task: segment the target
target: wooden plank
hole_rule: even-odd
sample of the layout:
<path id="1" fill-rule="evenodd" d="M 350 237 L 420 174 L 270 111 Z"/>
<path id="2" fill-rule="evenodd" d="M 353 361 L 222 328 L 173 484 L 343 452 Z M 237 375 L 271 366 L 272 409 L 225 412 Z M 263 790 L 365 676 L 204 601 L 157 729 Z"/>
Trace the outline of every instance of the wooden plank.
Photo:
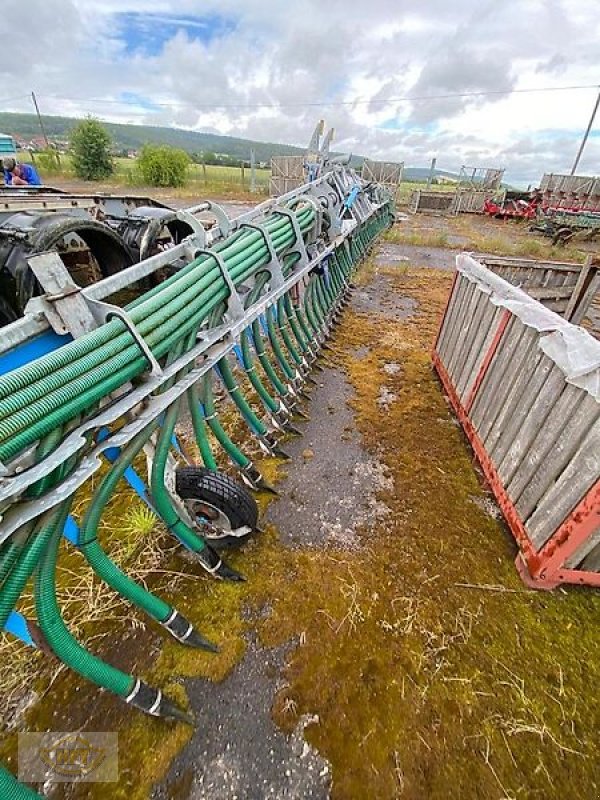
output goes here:
<path id="1" fill-rule="evenodd" d="M 572 324 L 580 324 L 585 319 L 594 303 L 600 300 L 600 267 L 594 266 L 595 273 L 583 295 L 572 312 L 571 317 Z"/>
<path id="2" fill-rule="evenodd" d="M 600 476 L 600 418 L 597 418 L 589 433 L 581 443 L 577 451 L 566 467 L 541 499 L 536 509 L 525 522 L 526 528 L 534 546 L 539 550 L 548 540 Z"/>
<path id="3" fill-rule="evenodd" d="M 462 402 L 471 388 L 494 337 L 501 317 L 506 309 L 494 305 L 488 301 L 485 306 L 485 312 L 481 320 L 474 338 L 462 372 L 456 385 L 457 392 Z"/>
<path id="4" fill-rule="evenodd" d="M 474 345 L 480 333 L 484 333 L 489 326 L 485 321 L 486 315 L 490 308 L 489 295 L 486 295 L 477 287 L 477 298 L 476 305 L 473 312 L 468 320 L 468 328 L 465 330 L 461 340 L 458 345 L 460 348 L 460 357 L 457 361 L 456 368 L 456 373 L 453 378 L 455 388 L 460 395 L 460 380 L 464 372 L 468 362 Z"/>
<path id="5" fill-rule="evenodd" d="M 512 357 L 505 369 L 495 393 L 490 396 L 488 405 L 481 419 L 479 427 L 479 435 L 485 443 L 493 432 L 492 447 L 499 434 L 508 413 L 523 387 L 523 383 L 528 373 L 533 370 L 539 358 L 539 351 L 536 331 L 528 327 L 520 342 L 519 347 L 514 350 Z M 489 451 L 487 444 L 485 448 Z"/>
<path id="6" fill-rule="evenodd" d="M 436 351 L 444 362 L 443 355 L 446 351 L 447 340 L 452 327 L 456 322 L 456 316 L 455 312 L 464 284 L 461 280 L 461 274 L 456 272 L 454 281 L 451 289 L 451 293 L 437 339 L 436 346 Z"/>
<path id="7" fill-rule="evenodd" d="M 540 431 L 528 454 L 530 468 L 524 463 L 522 471 L 517 472 L 508 487 L 509 493 L 522 520 L 529 518 L 544 495 L 558 478 L 581 445 L 597 418 L 598 410 L 596 400 L 575 386 L 567 385 L 564 392 L 544 427 Z M 573 401 L 573 409 L 570 415 L 565 409 L 565 404 Z M 577 392 L 581 396 L 578 403 L 573 398 Z M 561 421 L 561 414 L 564 410 L 564 419 Z"/>
<path id="8" fill-rule="evenodd" d="M 553 364 L 538 348 L 529 363 L 525 365 L 507 398 L 506 403 L 507 408 L 502 410 L 489 433 L 486 439 L 486 450 L 492 457 L 494 464 L 498 467 L 508 449 L 515 439 L 529 410 L 552 368 Z"/>
<path id="9" fill-rule="evenodd" d="M 469 330 L 472 326 L 474 316 L 480 301 L 483 305 L 486 301 L 486 297 L 476 283 L 471 283 L 471 285 L 466 291 L 462 307 L 457 315 L 458 317 L 458 323 L 453 334 L 453 339 L 450 347 L 446 364 L 447 371 L 454 385 L 455 382 L 455 374 L 464 362 L 464 353 L 463 346 L 469 334 Z"/>
<path id="10" fill-rule="evenodd" d="M 582 570 L 593 572 L 600 572 L 600 526 L 573 555 L 566 563 L 567 568 L 578 568 Z"/>
<path id="11" fill-rule="evenodd" d="M 530 268 L 538 270 L 553 269 L 559 271 L 576 272 L 580 269 L 580 265 L 569 262 L 550 261 L 513 257 L 489 256 L 483 256 L 481 259 L 482 263 L 489 266 L 491 269 L 493 265 L 511 266 L 510 265 Z"/>
<path id="12" fill-rule="evenodd" d="M 507 428 L 503 437 L 492 454 L 499 475 L 505 487 L 509 484 L 519 466 L 531 447 L 539 430 L 546 426 L 549 414 L 561 395 L 565 385 L 564 373 L 549 358 L 544 357 L 523 395 L 520 403 Z"/>
<path id="13" fill-rule="evenodd" d="M 482 382 L 470 412 L 471 419 L 477 431 L 481 434 L 481 424 L 488 413 L 492 398 L 497 397 L 498 393 L 503 390 L 508 391 L 508 385 L 505 377 L 509 365 L 522 347 L 526 346 L 528 330 L 518 318 L 513 316 L 510 321 L 494 357 Z"/>
<path id="14" fill-rule="evenodd" d="M 554 447 L 560 448 L 560 440 L 563 430 L 567 430 L 584 399 L 585 394 L 577 387 L 565 383 L 562 391 L 527 451 L 523 460 L 506 487 L 512 501 L 517 502 L 526 486 L 537 473 L 544 468 L 546 460 L 549 459 L 548 464 L 552 461 L 552 451 Z"/>
<path id="15" fill-rule="evenodd" d="M 440 344 L 439 354 L 445 366 L 453 353 L 452 348 L 456 339 L 458 330 L 461 324 L 463 306 L 467 298 L 467 293 L 473 290 L 474 284 L 458 272 L 455 286 L 456 298 L 451 307 L 449 317 L 449 324 L 443 340 Z"/>
<path id="16" fill-rule="evenodd" d="M 574 285 L 553 286 L 527 287 L 527 293 L 533 298 L 541 301 L 549 299 L 559 299 L 563 298 L 569 301 L 573 295 Z"/>

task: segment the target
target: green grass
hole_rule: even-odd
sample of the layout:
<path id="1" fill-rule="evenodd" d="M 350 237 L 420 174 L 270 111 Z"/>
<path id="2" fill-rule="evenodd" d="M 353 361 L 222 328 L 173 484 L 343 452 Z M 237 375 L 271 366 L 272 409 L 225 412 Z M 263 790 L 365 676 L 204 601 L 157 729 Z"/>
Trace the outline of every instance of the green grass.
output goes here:
<path id="1" fill-rule="evenodd" d="M 235 192 L 248 192 L 250 188 L 251 172 L 249 168 L 245 168 L 242 175 L 241 168 L 228 166 L 212 165 L 203 166 L 192 162 L 188 168 L 186 184 L 184 188 L 192 190 L 206 190 L 228 194 Z M 143 183 L 136 173 L 136 163 L 134 159 L 124 158 L 114 158 L 115 166 L 115 172 L 106 182 L 121 186 L 143 186 Z M 45 182 L 50 183 L 62 180 L 72 180 L 76 177 L 72 165 L 70 155 L 61 155 L 61 169 L 57 171 L 45 171 L 41 169 L 42 178 Z M 268 193 L 270 170 L 256 168 L 256 186 L 259 193 Z M 29 153 L 18 153 L 19 158 L 26 162 L 31 162 L 31 157 Z"/>
<path id="2" fill-rule="evenodd" d="M 504 236 L 493 236 L 467 229 L 449 228 L 464 236 L 464 241 L 450 242 L 447 231 L 414 229 L 405 229 L 398 226 L 391 229 L 385 236 L 386 240 L 394 244 L 425 247 L 445 248 L 464 251 L 470 251 L 508 257 L 515 257 L 562 261 L 583 262 L 587 254 L 571 246 L 554 246 L 549 240 L 544 241 L 534 238 L 508 238 Z"/>
<path id="3" fill-rule="evenodd" d="M 406 205 L 410 200 L 412 192 L 416 190 L 424 190 L 437 192 L 452 191 L 456 188 L 454 184 L 433 184 L 428 188 L 425 182 L 402 181 L 399 186 L 397 194 L 397 203 L 401 205 Z"/>

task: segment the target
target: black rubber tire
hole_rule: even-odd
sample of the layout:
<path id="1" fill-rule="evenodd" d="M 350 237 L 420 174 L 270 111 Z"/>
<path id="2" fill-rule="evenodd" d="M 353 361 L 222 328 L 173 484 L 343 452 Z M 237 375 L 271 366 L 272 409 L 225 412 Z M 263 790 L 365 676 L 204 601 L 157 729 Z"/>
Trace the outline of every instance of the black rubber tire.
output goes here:
<path id="1" fill-rule="evenodd" d="M 232 529 L 248 526 L 254 531 L 258 522 L 259 510 L 254 496 L 240 483 L 223 473 L 196 466 L 180 467 L 176 473 L 176 492 L 183 499 L 191 499 L 205 502 L 221 510 L 229 519 Z M 227 536 L 217 538 L 206 537 L 213 547 L 227 547 L 238 546 L 248 539 L 251 533 L 243 537 Z"/>

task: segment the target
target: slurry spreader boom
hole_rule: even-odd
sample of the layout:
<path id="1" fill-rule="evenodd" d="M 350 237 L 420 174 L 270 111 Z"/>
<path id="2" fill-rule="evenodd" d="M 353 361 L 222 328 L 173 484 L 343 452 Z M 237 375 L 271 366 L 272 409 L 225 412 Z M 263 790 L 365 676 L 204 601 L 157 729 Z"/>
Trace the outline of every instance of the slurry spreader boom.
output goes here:
<path id="1" fill-rule="evenodd" d="M 330 162 L 315 180 L 232 221 L 215 204 L 210 204 L 219 224 L 208 233 L 190 213 L 189 223 L 194 232 L 180 244 L 83 289 L 75 284 L 56 253 L 37 254 L 29 263 L 45 293 L 30 301 L 24 317 L 2 329 L 0 348 L 0 625 L 35 647 L 31 633 L 71 669 L 150 715 L 187 720 L 187 714 L 156 689 L 96 656 L 74 638 L 63 619 L 56 595 L 56 568 L 63 538 L 76 547 L 95 574 L 186 646 L 216 650 L 181 613 L 129 576 L 110 559 L 99 538 L 99 526 L 107 504 L 120 479 L 126 479 L 161 519 L 168 530 L 213 577 L 234 582 L 243 578 L 219 556 L 218 544 L 243 541 L 257 527 L 257 507 L 250 490 L 270 489 L 244 448 L 231 439 L 219 418 L 223 399 L 228 400 L 264 453 L 279 454 L 278 435 L 290 430 L 300 394 L 320 350 L 347 299 L 351 274 L 378 235 L 394 220 L 392 199 L 378 186 L 364 183 L 351 168 Z M 176 422 L 186 407 L 203 464 L 190 465 L 176 437 Z M 36 617 L 35 627 L 15 610 L 22 591 L 33 576 Z M 36 796 L 5 771 L 0 774 L 0 796 L 7 799 Z M 151 276 L 153 286 L 123 307 L 106 301 Z M 72 516 L 74 494 L 104 466 L 85 509 Z M 246 486 L 218 470 L 215 448 L 222 449 Z M 148 474 L 143 478 L 133 467 L 135 457 L 145 452 Z M 216 377 L 224 391 L 216 396 L 213 385 Z"/>

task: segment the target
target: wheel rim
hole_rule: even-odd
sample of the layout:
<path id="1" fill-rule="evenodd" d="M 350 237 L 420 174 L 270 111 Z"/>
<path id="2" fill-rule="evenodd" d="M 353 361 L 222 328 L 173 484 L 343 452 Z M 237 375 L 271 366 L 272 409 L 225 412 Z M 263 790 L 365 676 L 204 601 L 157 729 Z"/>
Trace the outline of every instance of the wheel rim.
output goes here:
<path id="1" fill-rule="evenodd" d="M 216 506 L 203 500 L 189 499 L 185 501 L 186 508 L 194 520 L 198 520 L 200 523 L 207 522 L 212 526 L 223 532 L 224 536 L 234 531 L 229 517 L 223 511 Z"/>

